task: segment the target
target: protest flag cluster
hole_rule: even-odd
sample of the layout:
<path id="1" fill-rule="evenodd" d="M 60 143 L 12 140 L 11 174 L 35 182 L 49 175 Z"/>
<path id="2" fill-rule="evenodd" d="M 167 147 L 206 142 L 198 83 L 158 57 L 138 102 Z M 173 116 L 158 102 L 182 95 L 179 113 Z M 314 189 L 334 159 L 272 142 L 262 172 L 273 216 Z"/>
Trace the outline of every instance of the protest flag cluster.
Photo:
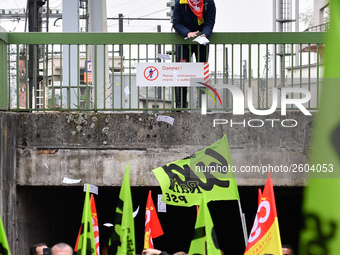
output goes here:
<path id="1" fill-rule="evenodd" d="M 208 205 L 209 201 L 218 200 L 239 200 L 238 190 L 234 174 L 215 172 L 198 172 L 193 171 L 197 166 L 201 167 L 208 166 L 222 167 L 228 165 L 232 165 L 227 139 L 225 135 L 221 140 L 205 148 L 186 159 L 179 160 L 153 170 L 160 183 L 164 197 L 171 196 L 170 200 L 164 199 L 167 204 L 180 206 L 199 205 L 196 221 L 188 254 L 216 255 L 221 254 L 213 222 Z M 282 251 L 275 200 L 272 179 L 268 178 L 262 193 L 259 188 L 258 208 L 254 223 L 245 251 L 245 255 L 282 254 Z M 129 255 L 136 254 L 135 233 L 133 214 L 133 207 L 131 191 L 129 166 L 127 165 L 120 191 L 114 219 L 114 227 L 108 243 L 108 255 Z M 78 255 L 99 254 L 99 232 L 97 216 L 93 194 L 90 199 L 89 189 L 87 185 L 82 219 L 82 223 L 79 233 L 75 250 Z M 164 234 L 155 207 L 150 189 L 147 199 L 145 216 L 144 249 L 155 248 L 152 240 Z M 180 195 L 185 197 L 183 203 L 175 202 L 174 195 L 180 200 Z M 169 185 L 168 190 L 164 185 Z M 191 181 L 196 182 L 194 186 Z"/>
<path id="2" fill-rule="evenodd" d="M 303 228 L 300 235 L 299 254 L 303 255 L 312 254 L 324 254 L 333 255 L 340 254 L 340 206 L 339 202 L 340 190 L 340 116 L 339 112 L 340 106 L 340 70 L 339 72 L 340 58 L 339 42 L 340 34 L 340 1 L 336 0 L 330 0 L 330 21 L 329 30 L 326 36 L 325 64 L 324 77 L 322 84 L 320 105 L 320 109 L 315 118 L 314 126 L 311 144 L 312 149 L 310 159 L 310 167 L 308 183 L 304 191 L 303 206 L 303 217 L 304 221 Z"/>

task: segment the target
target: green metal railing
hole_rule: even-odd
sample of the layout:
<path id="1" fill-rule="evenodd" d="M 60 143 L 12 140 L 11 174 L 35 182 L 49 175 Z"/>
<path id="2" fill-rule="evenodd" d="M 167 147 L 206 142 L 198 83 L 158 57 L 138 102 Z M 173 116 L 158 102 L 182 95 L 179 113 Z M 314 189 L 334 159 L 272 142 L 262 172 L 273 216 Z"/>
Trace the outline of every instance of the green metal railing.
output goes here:
<path id="1" fill-rule="evenodd" d="M 175 87 L 137 87 L 136 82 L 136 66 L 142 62 L 156 62 L 169 63 L 176 62 L 176 45 L 197 44 L 190 40 L 186 40 L 174 33 L 0 33 L 0 109 L 14 111 L 170 111 L 179 110 L 175 104 Z M 222 84 L 237 86 L 246 96 L 251 87 L 254 107 L 258 109 L 267 109 L 271 106 L 273 90 L 279 90 L 284 87 L 298 87 L 308 89 L 313 96 L 305 107 L 309 109 L 317 109 L 319 105 L 319 95 L 323 68 L 322 59 L 324 48 L 324 32 L 315 33 L 214 33 L 210 38 L 209 51 L 210 85 L 215 88 L 223 100 L 223 105 L 215 105 L 213 100 L 208 97 L 208 111 L 228 111 L 232 109 L 232 95 Z M 200 110 L 200 99 L 196 88 L 188 88 L 188 110 Z M 170 60 L 159 59 L 157 53 L 170 55 Z M 91 60 L 92 70 L 91 74 L 83 70 L 89 65 Z M 303 97 L 292 93 L 289 98 Z M 249 107 L 245 101 L 245 108 Z"/>

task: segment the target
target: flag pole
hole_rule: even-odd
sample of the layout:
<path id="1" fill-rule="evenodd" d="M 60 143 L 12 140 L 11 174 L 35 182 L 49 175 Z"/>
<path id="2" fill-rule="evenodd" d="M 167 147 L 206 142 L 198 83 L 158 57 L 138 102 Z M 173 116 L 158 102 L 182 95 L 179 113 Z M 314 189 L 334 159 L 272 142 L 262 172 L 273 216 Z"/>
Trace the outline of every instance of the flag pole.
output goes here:
<path id="1" fill-rule="evenodd" d="M 237 199 L 240 213 L 240 215 L 242 226 L 244 238 L 245 243 L 245 247 L 247 247 L 248 240 L 247 227 L 246 229 L 245 215 L 242 211 L 240 200 L 238 200 Z"/>

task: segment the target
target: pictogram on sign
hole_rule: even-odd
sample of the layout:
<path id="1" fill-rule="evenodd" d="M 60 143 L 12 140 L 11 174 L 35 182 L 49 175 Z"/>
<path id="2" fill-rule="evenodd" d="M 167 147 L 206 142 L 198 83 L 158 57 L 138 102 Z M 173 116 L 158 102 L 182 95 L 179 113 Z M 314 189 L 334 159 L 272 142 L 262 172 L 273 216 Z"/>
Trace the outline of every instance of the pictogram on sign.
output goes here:
<path id="1" fill-rule="evenodd" d="M 144 77 L 149 81 L 153 81 L 157 79 L 159 75 L 159 72 L 157 68 L 153 66 L 148 66 L 144 71 Z"/>

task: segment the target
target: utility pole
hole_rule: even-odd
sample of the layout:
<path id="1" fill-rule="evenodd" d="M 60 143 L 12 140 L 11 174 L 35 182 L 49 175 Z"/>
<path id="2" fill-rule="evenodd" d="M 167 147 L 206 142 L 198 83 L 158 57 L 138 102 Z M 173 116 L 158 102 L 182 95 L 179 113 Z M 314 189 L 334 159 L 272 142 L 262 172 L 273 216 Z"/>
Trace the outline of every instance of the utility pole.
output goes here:
<path id="1" fill-rule="evenodd" d="M 33 108 L 33 103 L 34 93 L 33 95 L 35 85 L 36 85 L 40 82 L 42 78 L 39 74 L 39 56 L 42 54 L 39 50 L 39 45 L 31 45 L 30 43 L 29 48 L 28 73 L 29 81 L 29 108 Z M 29 32 L 41 32 L 42 26 L 41 7 L 45 4 L 46 0 L 29 0 L 28 6 L 29 18 L 28 26 Z"/>
<path id="2" fill-rule="evenodd" d="M 123 31 L 123 14 L 119 14 L 119 32 L 122 33 Z M 123 46 L 121 45 L 119 45 L 119 56 L 122 56 L 123 54 Z"/>

